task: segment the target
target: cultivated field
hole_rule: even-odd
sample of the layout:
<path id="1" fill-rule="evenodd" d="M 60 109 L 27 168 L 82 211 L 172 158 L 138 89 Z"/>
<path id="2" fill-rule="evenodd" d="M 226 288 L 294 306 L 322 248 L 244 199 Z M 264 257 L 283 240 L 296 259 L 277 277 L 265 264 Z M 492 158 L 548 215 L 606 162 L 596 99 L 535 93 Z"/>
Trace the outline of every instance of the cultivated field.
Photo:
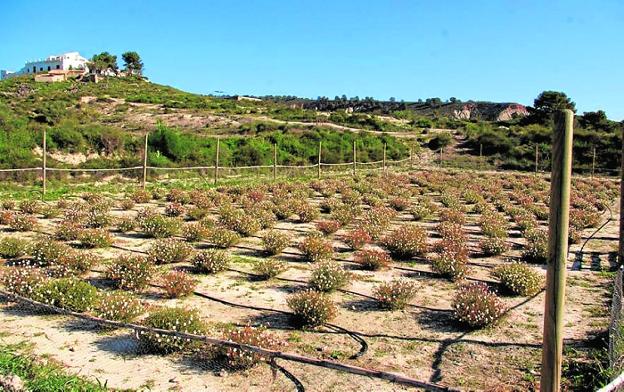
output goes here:
<path id="1" fill-rule="evenodd" d="M 109 319 L 220 338 L 331 361 L 402 374 L 421 381 L 464 390 L 531 390 L 538 384 L 541 349 L 549 184 L 543 177 L 512 174 L 449 173 L 432 171 L 381 174 L 306 182 L 284 182 L 205 189 L 155 188 L 128 192 L 84 194 L 52 202 L 2 200 L 0 215 L 0 255 L 3 259 L 1 290 L 74 311 Z M 5 295 L 0 303 L 0 341 L 59 362 L 70 371 L 113 388 L 147 390 L 292 390 L 296 385 L 309 391 L 400 390 L 409 388 L 396 383 L 278 359 L 284 371 L 275 371 L 259 356 L 152 334 L 139 334 L 33 308 Z M 564 374 L 568 388 L 580 391 L 590 376 L 582 366 L 598 332 L 606 330 L 612 277 L 608 272 L 617 242 L 617 183 L 609 180 L 573 179 L 569 267 L 565 323 L 566 359 Z M 592 233 L 605 222 L 598 235 L 585 243 Z"/>

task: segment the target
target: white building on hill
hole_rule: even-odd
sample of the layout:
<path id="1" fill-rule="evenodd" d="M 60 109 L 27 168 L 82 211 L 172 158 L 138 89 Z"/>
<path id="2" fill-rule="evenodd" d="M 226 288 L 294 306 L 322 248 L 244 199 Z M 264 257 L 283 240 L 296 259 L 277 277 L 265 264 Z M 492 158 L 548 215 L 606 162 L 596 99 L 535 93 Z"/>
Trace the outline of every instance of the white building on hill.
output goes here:
<path id="1" fill-rule="evenodd" d="M 87 71 L 87 59 L 83 57 L 77 52 L 70 52 L 59 55 L 50 56 L 45 59 L 27 62 L 23 68 L 20 71 L 14 72 L 4 70 L 0 71 L 0 79 L 5 79 L 14 76 L 29 74 L 46 73 L 55 70 L 82 70 Z"/>

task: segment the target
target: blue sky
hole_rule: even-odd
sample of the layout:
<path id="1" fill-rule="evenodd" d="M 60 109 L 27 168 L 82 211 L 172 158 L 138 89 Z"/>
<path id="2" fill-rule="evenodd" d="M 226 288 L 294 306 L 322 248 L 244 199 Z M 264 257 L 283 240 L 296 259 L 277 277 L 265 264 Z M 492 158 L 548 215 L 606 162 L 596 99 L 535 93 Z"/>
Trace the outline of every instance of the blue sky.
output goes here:
<path id="1" fill-rule="evenodd" d="M 483 1 L 316 0 L 130 1 L 85 2 L 81 1 L 33 1 L 3 0 L 0 10 L 0 68 L 18 70 L 25 61 L 76 49 L 86 56 L 106 50 L 118 55 L 127 50 L 135 50 L 143 56 L 147 75 L 153 81 L 200 93 L 297 95 L 311 97 L 340 95 L 411 100 L 432 97 L 518 102 L 529 105 L 542 90 L 563 90 L 575 101 L 580 112 L 603 109 L 611 119 L 624 120 L 624 1 L 561 1 L 499 0 Z"/>

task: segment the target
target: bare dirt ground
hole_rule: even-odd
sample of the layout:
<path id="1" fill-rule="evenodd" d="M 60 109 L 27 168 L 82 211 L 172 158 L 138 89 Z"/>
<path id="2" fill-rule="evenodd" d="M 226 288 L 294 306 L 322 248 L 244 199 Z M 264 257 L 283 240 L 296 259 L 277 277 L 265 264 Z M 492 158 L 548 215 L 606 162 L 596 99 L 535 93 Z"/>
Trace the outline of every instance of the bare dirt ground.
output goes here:
<path id="1" fill-rule="evenodd" d="M 504 386 L 511 390 L 527 390 L 533 388 L 539 375 L 544 299 L 543 292 L 531 298 L 503 297 L 508 312 L 499 324 L 489 329 L 467 332 L 457 327 L 452 318 L 451 301 L 457 284 L 439 278 L 431 273 L 430 262 L 416 260 L 410 263 L 395 262 L 389 270 L 374 272 L 358 270 L 351 262 L 353 255 L 340 240 L 343 229 L 332 236 L 337 251 L 336 258 L 357 277 L 349 288 L 332 295 L 340 310 L 333 323 L 361 335 L 369 345 L 368 352 L 360 358 L 348 359 L 361 348 L 358 343 L 347 336 L 327 330 L 303 331 L 291 329 L 287 315 L 226 305 L 197 296 L 174 300 L 166 299 L 154 287 L 141 295 L 148 302 L 169 305 L 182 305 L 200 309 L 206 321 L 216 326 L 222 323 L 239 325 L 263 323 L 289 344 L 283 350 L 370 368 L 398 372 L 420 380 L 439 383 L 464 390 L 484 390 Z M 48 356 L 64 364 L 69 370 L 107 383 L 108 387 L 158 391 L 174 390 L 187 391 L 213 390 L 236 391 L 294 390 L 293 383 L 280 373 L 274 374 L 268 365 L 261 365 L 244 372 L 232 372 L 218 363 L 179 355 L 164 357 L 137 353 L 136 341 L 130 331 L 102 331 L 93 325 L 62 316 L 40 313 L 4 300 L 0 305 L 0 340 L 4 343 L 30 342 L 34 353 Z M 582 346 L 589 336 L 606 326 L 610 279 L 600 272 L 611 267 L 620 211 L 614 210 L 608 224 L 587 244 L 571 245 L 566 301 L 565 340 L 568 347 Z M 277 279 L 261 283 L 249 278 L 254 258 L 261 257 L 260 232 L 231 249 L 232 255 L 240 256 L 228 271 L 216 275 L 198 276 L 200 283 L 196 290 L 216 298 L 240 304 L 287 310 L 286 299 L 289 294 L 306 285 L 310 270 L 294 245 L 280 255 L 291 267 Z M 397 384 L 296 363 L 278 361 L 310 391 L 395 391 L 408 389 Z M 375 285 L 396 277 L 406 277 L 419 282 L 419 294 L 406 310 L 392 312 L 379 310 L 370 298 Z M 470 261 L 470 279 L 492 282 L 490 271 L 505 260 L 501 257 L 484 257 L 474 254 Z M 134 233 L 116 234 L 115 246 L 144 252 L 152 241 Z M 287 219 L 274 227 L 301 238 L 315 223 L 303 224 Z M 465 227 L 472 249 L 481 237 L 476 214 L 471 214 Z M 514 247 L 504 256 L 518 257 L 523 241 L 513 229 L 509 239 Z M 115 248 L 96 251 L 106 260 L 125 251 Z M 51 232 L 57 221 L 40 219 L 44 231 Z M 405 212 L 393 222 L 393 228 L 412 219 Z M 140 205 L 129 211 L 113 210 L 116 216 L 135 214 Z M 438 218 L 420 224 L 432 231 Z M 96 285 L 101 283 L 97 272 L 88 277 Z M 582 235 L 586 240 L 596 229 L 588 229 Z M 0 235 L 22 235 L 6 231 Z M 432 193 L 431 198 L 436 201 L 440 196 Z"/>

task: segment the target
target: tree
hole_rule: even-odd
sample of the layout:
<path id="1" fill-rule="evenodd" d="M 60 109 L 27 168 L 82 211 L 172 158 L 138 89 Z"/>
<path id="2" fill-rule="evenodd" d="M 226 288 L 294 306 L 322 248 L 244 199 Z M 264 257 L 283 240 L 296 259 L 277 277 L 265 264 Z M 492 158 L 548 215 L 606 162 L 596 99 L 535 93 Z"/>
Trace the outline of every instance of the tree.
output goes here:
<path id="1" fill-rule="evenodd" d="M 579 121 L 582 127 L 586 128 L 590 127 L 596 129 L 602 129 L 608 127 L 609 123 L 606 113 L 602 110 L 599 110 L 595 112 L 585 112 L 581 117 L 580 115 Z"/>
<path id="2" fill-rule="evenodd" d="M 125 70 L 128 74 L 134 75 L 134 74 L 138 75 L 142 75 L 144 65 L 138 53 L 134 51 L 129 51 L 122 54 L 122 58 L 124 62 Z"/>
<path id="3" fill-rule="evenodd" d="M 534 101 L 533 112 L 532 114 L 536 121 L 543 124 L 551 119 L 554 112 L 563 109 L 571 109 L 572 111 L 576 111 L 574 102 L 563 92 L 551 91 L 543 91 Z"/>
<path id="4" fill-rule="evenodd" d="M 109 71 L 118 72 L 117 56 L 111 54 L 107 52 L 103 52 L 93 56 L 90 62 L 87 64 L 89 69 L 96 74 L 100 74 L 105 73 Z"/>

